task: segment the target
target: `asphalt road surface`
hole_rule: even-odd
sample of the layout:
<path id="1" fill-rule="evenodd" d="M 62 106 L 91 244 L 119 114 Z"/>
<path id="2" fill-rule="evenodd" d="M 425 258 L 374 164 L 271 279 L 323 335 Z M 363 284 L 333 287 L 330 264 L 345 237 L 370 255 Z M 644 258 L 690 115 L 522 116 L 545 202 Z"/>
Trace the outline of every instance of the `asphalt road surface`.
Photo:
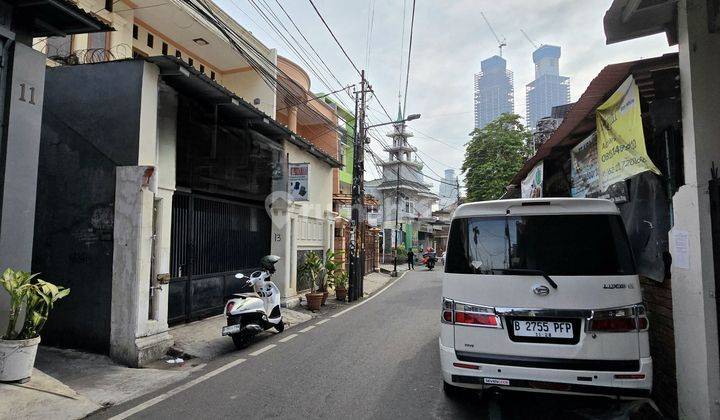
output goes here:
<path id="1" fill-rule="evenodd" d="M 442 273 L 420 268 L 407 274 L 378 294 L 351 309 L 326 316 L 255 342 L 250 347 L 214 361 L 186 381 L 96 414 L 96 418 L 124 417 L 153 419 L 218 418 L 313 418 L 380 419 L 398 418 L 495 419 L 621 418 L 628 405 L 608 399 L 520 393 L 484 394 L 473 393 L 459 400 L 450 400 L 443 394 L 437 344 Z"/>

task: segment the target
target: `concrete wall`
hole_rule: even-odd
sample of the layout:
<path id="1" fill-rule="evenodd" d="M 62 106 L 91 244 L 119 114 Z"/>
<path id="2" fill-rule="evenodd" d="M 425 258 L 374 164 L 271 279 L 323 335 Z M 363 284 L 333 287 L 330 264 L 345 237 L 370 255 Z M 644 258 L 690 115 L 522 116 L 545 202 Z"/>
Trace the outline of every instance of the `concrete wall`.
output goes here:
<path id="1" fill-rule="evenodd" d="M 138 140 L 139 146 L 137 166 L 117 167 L 115 203 L 110 349 L 111 357 L 131 366 L 141 366 L 162 356 L 173 342 L 168 332 L 167 316 L 168 288 L 151 288 L 157 286 L 156 277 L 161 272 L 169 273 L 170 226 L 172 197 L 174 186 L 174 140 L 177 103 L 171 90 L 164 90 L 162 97 L 163 107 L 159 113 L 159 69 L 151 63 L 142 63 L 143 70 L 142 74 Z M 158 194 L 159 173 L 164 170 L 162 194 Z M 169 165 L 161 168 L 159 151 L 163 151 L 162 162 Z"/>
<path id="2" fill-rule="evenodd" d="M 685 183 L 673 197 L 675 225 L 670 233 L 670 243 L 674 261 L 672 269 L 674 321 L 675 329 L 679 417 L 690 419 L 720 419 L 720 376 L 716 308 L 716 293 L 714 279 L 712 242 L 710 227 L 710 206 L 708 192 L 711 162 L 720 162 L 720 120 L 717 116 L 717 102 L 720 95 L 720 79 L 717 72 L 720 67 L 720 33 L 709 34 L 707 23 L 707 2 L 699 0 L 681 0 L 678 4 L 678 27 L 683 136 Z M 678 265 L 683 250 L 672 239 L 678 235 L 688 235 L 688 268 Z"/>
<path id="3" fill-rule="evenodd" d="M 51 68 L 47 72 L 38 181 L 38 198 L 35 222 L 35 241 L 33 253 L 33 270 L 41 272 L 46 279 L 71 288 L 71 294 L 56 306 L 43 332 L 43 343 L 77 347 L 100 352 L 108 352 L 110 340 L 110 306 L 111 300 L 115 187 L 115 166 L 137 165 L 143 62 L 116 62 L 108 64 Z"/>
<path id="4" fill-rule="evenodd" d="M 4 169 L 4 173 L 0 175 L 1 188 L 0 197 L 0 271 L 11 268 L 29 271 L 31 267 L 34 227 L 38 165 L 38 157 L 40 144 L 45 72 L 45 57 L 28 46 L 16 42 L 12 64 L 13 69 L 9 87 L 9 97 L 3 98 L 9 106 L 7 114 L 7 141 L 4 146 L 4 153 L 0 150 L 0 157 L 4 158 L 4 164 L 0 162 L 0 170 Z M 9 296 L 2 290 L 0 294 L 0 328 L 4 328 L 9 318 Z"/>
<path id="5" fill-rule="evenodd" d="M 265 83 L 253 69 L 250 68 L 246 71 L 241 71 L 224 74 L 222 84 L 227 88 L 249 103 L 254 105 L 254 98 L 260 98 L 260 104 L 255 106 L 262 111 L 274 118 L 275 114 L 275 94 L 273 90 L 265 84 Z"/>

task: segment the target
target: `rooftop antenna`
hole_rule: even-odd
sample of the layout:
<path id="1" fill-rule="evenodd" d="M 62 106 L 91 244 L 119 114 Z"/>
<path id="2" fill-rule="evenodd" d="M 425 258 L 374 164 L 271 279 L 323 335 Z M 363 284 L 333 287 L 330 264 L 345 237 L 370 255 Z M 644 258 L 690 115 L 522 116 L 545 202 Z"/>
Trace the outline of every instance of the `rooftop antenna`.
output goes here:
<path id="1" fill-rule="evenodd" d="M 498 43 L 499 53 L 500 57 L 502 57 L 502 51 L 503 47 L 507 46 L 506 40 L 503 36 L 503 39 L 501 40 L 494 30 L 492 26 L 482 11 L 481 15 L 485 21 Z"/>
<path id="2" fill-rule="evenodd" d="M 538 48 L 543 45 L 539 45 L 530 38 L 526 32 L 522 29 L 520 29 L 520 30 L 524 36 L 532 46 L 536 49 L 538 49 Z"/>

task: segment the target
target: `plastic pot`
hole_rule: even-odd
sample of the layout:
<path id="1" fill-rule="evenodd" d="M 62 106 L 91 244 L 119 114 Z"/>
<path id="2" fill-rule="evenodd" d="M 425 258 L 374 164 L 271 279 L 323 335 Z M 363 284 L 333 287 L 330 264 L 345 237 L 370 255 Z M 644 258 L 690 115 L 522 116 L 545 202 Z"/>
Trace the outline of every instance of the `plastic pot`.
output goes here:
<path id="1" fill-rule="evenodd" d="M 0 339 L 0 382 L 7 382 L 22 381 L 30 378 L 33 369 L 39 343 L 40 343 L 40 337 L 24 340 L 4 340 Z"/>

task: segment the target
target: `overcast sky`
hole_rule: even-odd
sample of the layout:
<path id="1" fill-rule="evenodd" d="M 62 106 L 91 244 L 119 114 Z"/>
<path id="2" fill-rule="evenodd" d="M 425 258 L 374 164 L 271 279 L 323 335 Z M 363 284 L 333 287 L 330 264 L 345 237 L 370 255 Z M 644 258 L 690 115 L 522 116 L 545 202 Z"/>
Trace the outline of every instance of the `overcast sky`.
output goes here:
<path id="1" fill-rule="evenodd" d="M 560 64 L 561 75 L 570 77 L 572 102 L 577 100 L 594 76 L 607 64 L 657 56 L 677 50 L 668 46 L 664 34 L 606 46 L 601 20 L 612 0 L 503 0 L 455 0 L 451 1 L 417 0 L 406 113 L 421 113 L 423 118 L 410 124 L 416 136 L 410 141 L 419 149 L 419 156 L 427 165 L 426 174 L 434 178 L 448 168 L 459 170 L 464 156 L 463 147 L 473 126 L 473 75 L 480 70 L 480 61 L 498 53 L 497 42 L 479 13 L 484 12 L 499 35 L 508 42 L 502 53 L 514 74 L 515 112 L 525 117 L 525 86 L 535 77 L 532 57 L 533 47 L 521 34 L 523 28 L 536 43 L 559 45 L 562 49 Z M 397 112 L 399 87 L 403 90 L 412 0 L 313 0 L 357 66 L 366 70 L 373 89 L 394 119 Z M 278 0 L 343 85 L 357 83 L 359 77 L 320 21 L 308 0 Z M 291 51 L 252 5 L 253 1 L 260 7 L 267 5 L 281 18 L 288 29 L 295 31 L 275 0 L 216 0 L 221 7 L 268 46 L 306 68 L 300 59 Z M 370 103 L 372 123 L 382 122 L 383 114 L 375 98 Z M 328 88 L 308 68 L 314 92 L 329 92 Z M 374 16 L 368 56 L 368 37 L 369 17 L 374 7 Z M 340 87 L 325 71 L 319 76 L 327 78 L 334 91 Z M 366 179 L 377 178 L 377 170 L 366 164 L 370 167 Z M 372 148 L 385 157 L 377 141 L 373 141 Z M 404 8 L 405 12 L 405 39 L 402 38 Z M 376 132 L 385 137 L 385 127 Z M 294 36 L 302 43 L 301 37 L 294 31 Z M 346 94 L 345 103 L 351 104 Z"/>

